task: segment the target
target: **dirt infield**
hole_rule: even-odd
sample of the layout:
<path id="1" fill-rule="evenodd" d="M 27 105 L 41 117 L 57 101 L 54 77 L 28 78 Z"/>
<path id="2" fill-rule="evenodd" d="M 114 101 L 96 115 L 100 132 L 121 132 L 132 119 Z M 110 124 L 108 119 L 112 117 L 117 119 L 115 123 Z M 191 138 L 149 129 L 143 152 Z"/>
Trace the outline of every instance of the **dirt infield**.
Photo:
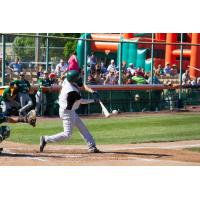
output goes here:
<path id="1" fill-rule="evenodd" d="M 170 142 L 164 143 L 153 143 L 121 145 L 100 145 L 99 148 L 102 152 L 97 154 L 91 154 L 87 153 L 86 146 L 76 145 L 48 145 L 43 153 L 39 153 L 39 145 L 32 145 L 22 144 L 5 141 L 0 145 L 5 148 L 0 156 L 0 166 L 189 166 L 200 165 L 200 154 L 195 152 L 188 151 L 186 148 L 195 147 L 200 147 L 200 140 L 195 140 L 193 141 Z"/>

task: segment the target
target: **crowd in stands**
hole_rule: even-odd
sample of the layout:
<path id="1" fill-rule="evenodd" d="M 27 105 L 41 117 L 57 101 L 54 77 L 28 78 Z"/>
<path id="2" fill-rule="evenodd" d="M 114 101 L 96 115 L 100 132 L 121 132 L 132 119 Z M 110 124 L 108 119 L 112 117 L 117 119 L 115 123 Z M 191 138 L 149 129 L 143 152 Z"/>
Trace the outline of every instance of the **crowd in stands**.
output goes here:
<path id="1" fill-rule="evenodd" d="M 145 72 L 144 65 L 136 68 L 133 63 L 127 64 L 125 60 L 121 64 L 121 84 L 167 84 L 168 82 L 172 82 L 178 85 L 180 80 L 178 70 L 176 65 L 174 63 L 171 67 L 168 62 L 165 67 L 160 64 L 154 67 L 153 71 L 154 75 L 152 80 L 150 72 Z M 99 62 L 94 53 L 87 57 L 87 84 L 96 85 L 114 85 L 119 84 L 119 80 L 120 76 L 119 67 L 116 63 L 114 59 L 111 59 L 109 65 L 106 65 L 103 60 L 100 61 Z M 78 61 L 75 51 L 66 63 L 64 59 L 60 59 L 60 62 L 56 66 L 52 66 L 48 71 L 50 72 L 49 76 L 55 84 L 59 84 L 62 78 L 62 75 L 66 73 L 69 70 L 75 69 L 84 75 L 85 70 L 79 67 Z M 19 58 L 16 58 L 15 62 L 7 63 L 6 70 L 6 79 L 9 83 L 13 78 L 16 79 L 20 72 L 25 72 L 30 69 L 23 69 L 22 65 Z M 42 77 L 45 69 L 45 67 L 40 65 L 36 68 L 31 68 L 35 73 L 33 77 L 33 72 L 31 72 L 31 76 L 27 77 L 27 79 L 31 78 L 33 79 L 28 81 L 33 84 L 37 84 L 37 80 Z M 185 70 L 182 76 L 182 85 L 195 85 L 200 84 L 200 78 L 193 80 L 190 79 L 189 70 Z"/>

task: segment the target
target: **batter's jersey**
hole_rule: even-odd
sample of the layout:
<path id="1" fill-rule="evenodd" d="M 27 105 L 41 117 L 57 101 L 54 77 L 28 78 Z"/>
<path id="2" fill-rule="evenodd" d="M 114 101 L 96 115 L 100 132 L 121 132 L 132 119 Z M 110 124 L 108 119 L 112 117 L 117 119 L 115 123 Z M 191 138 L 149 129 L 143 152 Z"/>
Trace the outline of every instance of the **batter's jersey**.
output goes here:
<path id="1" fill-rule="evenodd" d="M 60 92 L 59 99 L 59 103 L 60 109 L 75 110 L 80 106 L 81 101 L 81 97 L 79 87 L 75 84 L 70 83 L 67 79 L 65 79 L 62 85 L 61 94 Z"/>

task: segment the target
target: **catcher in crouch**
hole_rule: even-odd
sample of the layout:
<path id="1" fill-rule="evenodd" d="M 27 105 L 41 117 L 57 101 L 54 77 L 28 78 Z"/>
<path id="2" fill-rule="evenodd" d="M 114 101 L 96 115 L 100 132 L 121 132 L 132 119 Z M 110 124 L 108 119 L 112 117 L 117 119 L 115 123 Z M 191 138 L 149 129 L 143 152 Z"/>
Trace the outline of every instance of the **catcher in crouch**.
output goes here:
<path id="1" fill-rule="evenodd" d="M 35 110 L 31 110 L 26 116 L 12 117 L 5 116 L 3 113 L 0 113 L 0 124 L 5 122 L 6 123 L 28 123 L 34 127 L 36 126 L 36 114 Z M 7 126 L 0 126 L 0 143 L 4 140 L 10 136 L 10 128 Z M 0 153 L 2 152 L 3 148 L 0 148 Z"/>
<path id="2" fill-rule="evenodd" d="M 98 93 L 94 91 L 90 88 L 82 83 L 82 80 L 80 76 L 80 73 L 75 70 L 72 70 L 68 71 L 66 76 L 62 84 L 62 87 L 61 92 L 59 96 L 59 113 L 60 117 L 63 121 L 63 125 L 64 131 L 51 136 L 41 136 L 40 141 L 40 152 L 43 152 L 44 148 L 47 143 L 53 142 L 57 142 L 69 139 L 72 134 L 73 126 L 76 126 L 79 130 L 81 135 L 87 144 L 89 153 L 96 153 L 100 152 L 97 148 L 94 140 L 92 136 L 75 111 L 79 106 L 81 104 L 87 104 L 99 101 L 99 97 Z M 79 87 L 84 87 L 85 90 L 93 94 L 93 99 L 82 99 L 80 95 L 80 92 Z"/>

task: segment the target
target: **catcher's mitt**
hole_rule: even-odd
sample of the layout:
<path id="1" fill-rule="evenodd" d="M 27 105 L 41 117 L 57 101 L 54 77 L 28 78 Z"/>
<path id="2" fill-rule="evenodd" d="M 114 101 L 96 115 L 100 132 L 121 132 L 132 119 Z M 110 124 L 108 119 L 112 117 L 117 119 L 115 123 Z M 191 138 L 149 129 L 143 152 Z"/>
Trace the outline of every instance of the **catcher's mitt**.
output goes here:
<path id="1" fill-rule="evenodd" d="M 31 110 L 26 116 L 26 122 L 33 126 L 34 128 L 36 125 L 36 114 L 35 110 Z"/>

